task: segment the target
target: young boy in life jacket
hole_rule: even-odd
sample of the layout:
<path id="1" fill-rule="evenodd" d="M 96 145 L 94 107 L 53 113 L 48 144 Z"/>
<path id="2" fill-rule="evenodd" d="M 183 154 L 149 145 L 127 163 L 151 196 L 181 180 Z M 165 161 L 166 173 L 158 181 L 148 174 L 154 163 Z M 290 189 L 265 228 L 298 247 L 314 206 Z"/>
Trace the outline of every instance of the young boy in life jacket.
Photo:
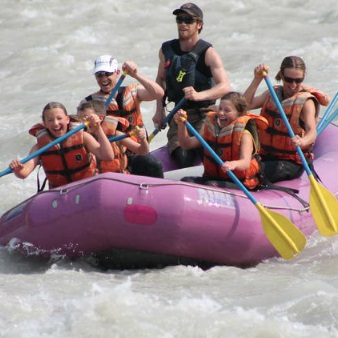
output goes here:
<path id="1" fill-rule="evenodd" d="M 98 161 L 97 165 L 101 173 L 108 172 L 117 172 L 129 174 L 129 173 L 144 176 L 158 177 L 163 178 L 163 170 L 161 162 L 149 154 L 149 146 L 145 129 L 141 127 L 132 130 L 138 141 L 138 142 L 130 137 L 125 138 L 119 141 L 111 142 L 111 147 L 113 148 L 115 156 L 113 160 L 107 161 Z M 94 115 L 98 117 L 100 121 L 102 129 L 108 138 L 124 135 L 124 131 L 128 130 L 129 124 L 127 120 L 121 117 L 109 116 L 106 115 L 106 111 L 103 101 L 92 100 L 82 103 L 78 108 L 78 115 L 81 119 L 85 120 L 91 116 Z M 126 155 L 127 149 L 134 154 L 131 158 Z"/>
<path id="2" fill-rule="evenodd" d="M 219 105 L 216 110 L 208 113 L 200 131 L 201 135 L 205 140 L 224 162 L 222 167 L 214 160 L 207 150 L 204 150 L 204 156 L 203 160 L 204 172 L 202 177 L 186 177 L 181 180 L 185 181 L 222 187 L 237 188 L 237 186 L 228 175 L 226 171 L 231 170 L 236 176 L 248 189 L 253 190 L 258 188 L 261 183 L 261 171 L 260 162 L 258 154 L 259 146 L 257 128 L 266 128 L 268 124 L 265 118 L 247 112 L 247 102 L 245 98 L 242 94 L 235 92 L 229 92 L 222 97 Z M 196 137 L 189 135 L 186 126 L 182 121 L 182 117 L 186 118 L 186 111 L 180 110 L 175 114 L 174 118 L 178 126 L 178 139 L 180 144 L 183 149 L 190 149 L 200 147 L 200 143 Z"/>
<path id="3" fill-rule="evenodd" d="M 108 161 L 114 159 L 114 152 L 101 127 L 97 116 L 93 116 L 88 119 L 89 126 L 94 134 L 96 135 L 96 139 L 90 134 L 81 130 L 70 136 L 60 143 L 55 145 L 44 152 L 39 156 L 35 157 L 23 164 L 17 159 L 10 162 L 10 167 L 18 178 L 24 179 L 33 171 L 41 160 L 50 188 L 61 186 L 68 183 L 93 176 L 98 173 L 93 155 L 100 159 Z M 39 149 L 65 134 L 71 129 L 70 120 L 66 109 L 63 104 L 56 102 L 50 102 L 44 108 L 42 114 L 43 123 L 36 124 L 30 129 L 29 133 L 37 138 L 37 144 L 32 147 L 30 154 L 35 152 Z"/>

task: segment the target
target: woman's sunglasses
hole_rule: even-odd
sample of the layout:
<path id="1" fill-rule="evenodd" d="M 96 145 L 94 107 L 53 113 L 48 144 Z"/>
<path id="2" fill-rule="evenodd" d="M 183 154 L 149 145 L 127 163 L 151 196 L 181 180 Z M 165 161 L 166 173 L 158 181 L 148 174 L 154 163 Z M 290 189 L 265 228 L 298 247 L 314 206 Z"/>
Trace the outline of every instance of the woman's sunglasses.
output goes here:
<path id="1" fill-rule="evenodd" d="M 114 72 L 108 72 L 100 71 L 96 73 L 95 72 L 95 76 L 98 78 L 105 77 L 103 76 L 108 77 L 114 74 Z"/>
<path id="2" fill-rule="evenodd" d="M 176 19 L 176 23 L 181 24 L 183 23 L 187 24 L 191 24 L 197 21 L 192 17 L 190 16 L 177 16 Z"/>
<path id="3" fill-rule="evenodd" d="M 294 83 L 299 84 L 303 82 L 304 80 L 304 78 L 292 78 L 284 76 L 283 77 L 284 81 L 288 83 L 291 83 L 296 82 Z"/>

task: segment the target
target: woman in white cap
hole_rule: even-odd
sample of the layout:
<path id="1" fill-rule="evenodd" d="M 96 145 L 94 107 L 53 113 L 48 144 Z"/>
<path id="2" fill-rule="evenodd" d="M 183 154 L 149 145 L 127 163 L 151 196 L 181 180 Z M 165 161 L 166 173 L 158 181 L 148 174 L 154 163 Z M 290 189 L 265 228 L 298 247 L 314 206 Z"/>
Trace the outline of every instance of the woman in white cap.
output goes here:
<path id="1" fill-rule="evenodd" d="M 150 101 L 160 99 L 162 99 L 164 92 L 162 88 L 155 82 L 147 78 L 138 72 L 138 68 L 134 61 L 126 61 L 122 66 L 122 70 L 139 82 L 125 86 L 121 86 L 119 90 L 106 107 L 106 113 L 111 116 L 122 117 L 128 120 L 131 129 L 137 126 L 142 127 L 144 126 L 140 105 L 141 101 Z M 116 85 L 121 73 L 118 62 L 112 55 L 103 55 L 95 59 L 93 73 L 100 88 L 100 90 L 88 96 L 80 102 L 80 105 L 86 101 L 95 100 L 106 102 Z"/>
<path id="2" fill-rule="evenodd" d="M 100 88 L 100 90 L 88 96 L 80 102 L 79 106 L 86 102 L 93 100 L 104 102 L 106 107 L 106 115 L 109 116 L 121 117 L 127 120 L 129 124 L 128 128 L 120 131 L 127 133 L 131 132 L 136 126 L 144 129 L 144 124 L 140 105 L 142 101 L 162 100 L 164 95 L 164 91 L 160 85 L 144 76 L 138 72 L 138 68 L 135 62 L 131 61 L 126 61 L 122 66 L 122 70 L 139 82 L 125 86 L 121 86 L 109 104 L 106 102 L 117 83 L 121 75 L 118 62 L 112 55 L 103 55 L 95 59 L 93 73 Z M 154 168 L 155 172 L 150 176 L 163 177 L 163 173 L 162 164 L 150 154 L 146 156 L 141 156 L 134 153 L 129 149 L 126 152 L 129 164 L 133 163 L 134 173 L 146 175 Z M 137 171 L 135 167 L 145 167 L 146 171 Z M 135 134 L 130 137 L 136 142 L 140 142 Z M 140 162 L 140 165 L 136 164 Z"/>

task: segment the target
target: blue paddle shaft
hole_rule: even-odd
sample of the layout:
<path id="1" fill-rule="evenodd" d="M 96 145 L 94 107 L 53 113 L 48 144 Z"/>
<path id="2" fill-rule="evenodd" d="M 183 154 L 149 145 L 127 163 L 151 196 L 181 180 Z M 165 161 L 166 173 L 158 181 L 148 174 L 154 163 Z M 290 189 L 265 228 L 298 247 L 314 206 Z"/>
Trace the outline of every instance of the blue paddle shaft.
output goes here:
<path id="1" fill-rule="evenodd" d="M 125 134 L 117 136 L 110 137 L 109 140 L 110 142 L 114 142 L 124 139 L 131 136 L 129 135 L 131 134 L 126 133 L 128 134 Z"/>
<path id="2" fill-rule="evenodd" d="M 317 126 L 317 131 L 319 131 L 325 128 L 322 128 L 324 124 L 326 125 L 330 123 L 332 120 L 329 122 L 326 121 L 326 119 L 329 115 L 331 111 L 335 105 L 338 99 L 338 91 L 335 95 L 335 96 L 330 103 L 325 113 L 322 117 L 320 121 Z"/>
<path id="3" fill-rule="evenodd" d="M 118 81 L 112 91 L 105 103 L 105 108 L 107 108 L 110 104 L 112 100 L 117 92 L 126 76 L 126 73 L 123 73 L 120 77 Z"/>
<path id="4" fill-rule="evenodd" d="M 318 127 L 317 125 L 317 138 L 324 130 L 333 120 L 338 114 L 338 109 L 336 109 L 320 126 Z"/>
<path id="5" fill-rule="evenodd" d="M 184 96 L 178 103 L 166 117 L 162 120 L 161 124 L 164 125 L 169 122 L 169 121 L 178 110 L 184 105 L 187 100 Z"/>
<path id="6" fill-rule="evenodd" d="M 184 104 L 187 100 L 184 96 L 179 102 L 167 116 L 161 121 L 161 125 L 160 128 L 155 128 L 153 132 L 151 133 L 150 138 L 151 139 L 156 135 L 158 134 L 161 129 L 161 127 L 166 125 L 173 116 Z"/>

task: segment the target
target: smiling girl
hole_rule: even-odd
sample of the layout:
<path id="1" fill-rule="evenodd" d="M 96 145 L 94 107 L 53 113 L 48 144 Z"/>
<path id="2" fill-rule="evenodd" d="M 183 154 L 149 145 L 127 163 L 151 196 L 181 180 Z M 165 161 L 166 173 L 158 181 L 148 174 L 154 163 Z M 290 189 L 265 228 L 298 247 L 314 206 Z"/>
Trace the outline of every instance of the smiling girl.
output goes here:
<path id="1" fill-rule="evenodd" d="M 97 136 L 97 140 L 90 134 L 81 130 L 70 136 L 64 141 L 50 148 L 40 155 L 33 158 L 24 164 L 20 163 L 20 160 L 16 159 L 11 162 L 9 166 L 17 177 L 23 179 L 27 177 L 35 168 L 41 160 L 50 188 L 57 187 L 78 180 L 96 175 L 97 173 L 96 163 L 93 156 L 94 155 L 103 160 L 112 160 L 114 157 L 114 153 L 109 141 L 101 128 L 98 116 L 92 116 L 88 118 L 89 127 L 94 131 Z M 43 123 L 35 124 L 28 132 L 37 138 L 37 144 L 32 147 L 30 154 L 34 153 L 39 149 L 58 138 L 66 134 L 72 127 L 70 120 L 65 107 L 61 103 L 55 102 L 50 102 L 44 108 L 42 114 Z"/>
<path id="2" fill-rule="evenodd" d="M 267 127 L 267 123 L 266 119 L 256 115 L 251 114 L 247 112 L 247 103 L 245 98 L 242 94 L 235 92 L 230 92 L 222 97 L 219 105 L 216 110 L 208 113 L 200 131 L 200 134 L 224 162 L 222 166 L 219 166 L 206 150 L 204 153 L 203 163 L 204 167 L 204 173 L 202 178 L 196 177 L 185 177 L 184 181 L 234 188 L 236 187 L 226 172 L 230 169 L 243 183 L 250 190 L 256 189 L 260 184 L 260 176 L 261 171 L 258 154 L 259 146 L 257 135 L 257 127 L 263 129 Z M 197 138 L 189 135 L 182 118 L 186 119 L 186 112 L 180 109 L 176 114 L 174 118 L 178 125 L 178 139 L 180 144 L 183 149 L 189 149 L 196 148 L 201 146 Z"/>

